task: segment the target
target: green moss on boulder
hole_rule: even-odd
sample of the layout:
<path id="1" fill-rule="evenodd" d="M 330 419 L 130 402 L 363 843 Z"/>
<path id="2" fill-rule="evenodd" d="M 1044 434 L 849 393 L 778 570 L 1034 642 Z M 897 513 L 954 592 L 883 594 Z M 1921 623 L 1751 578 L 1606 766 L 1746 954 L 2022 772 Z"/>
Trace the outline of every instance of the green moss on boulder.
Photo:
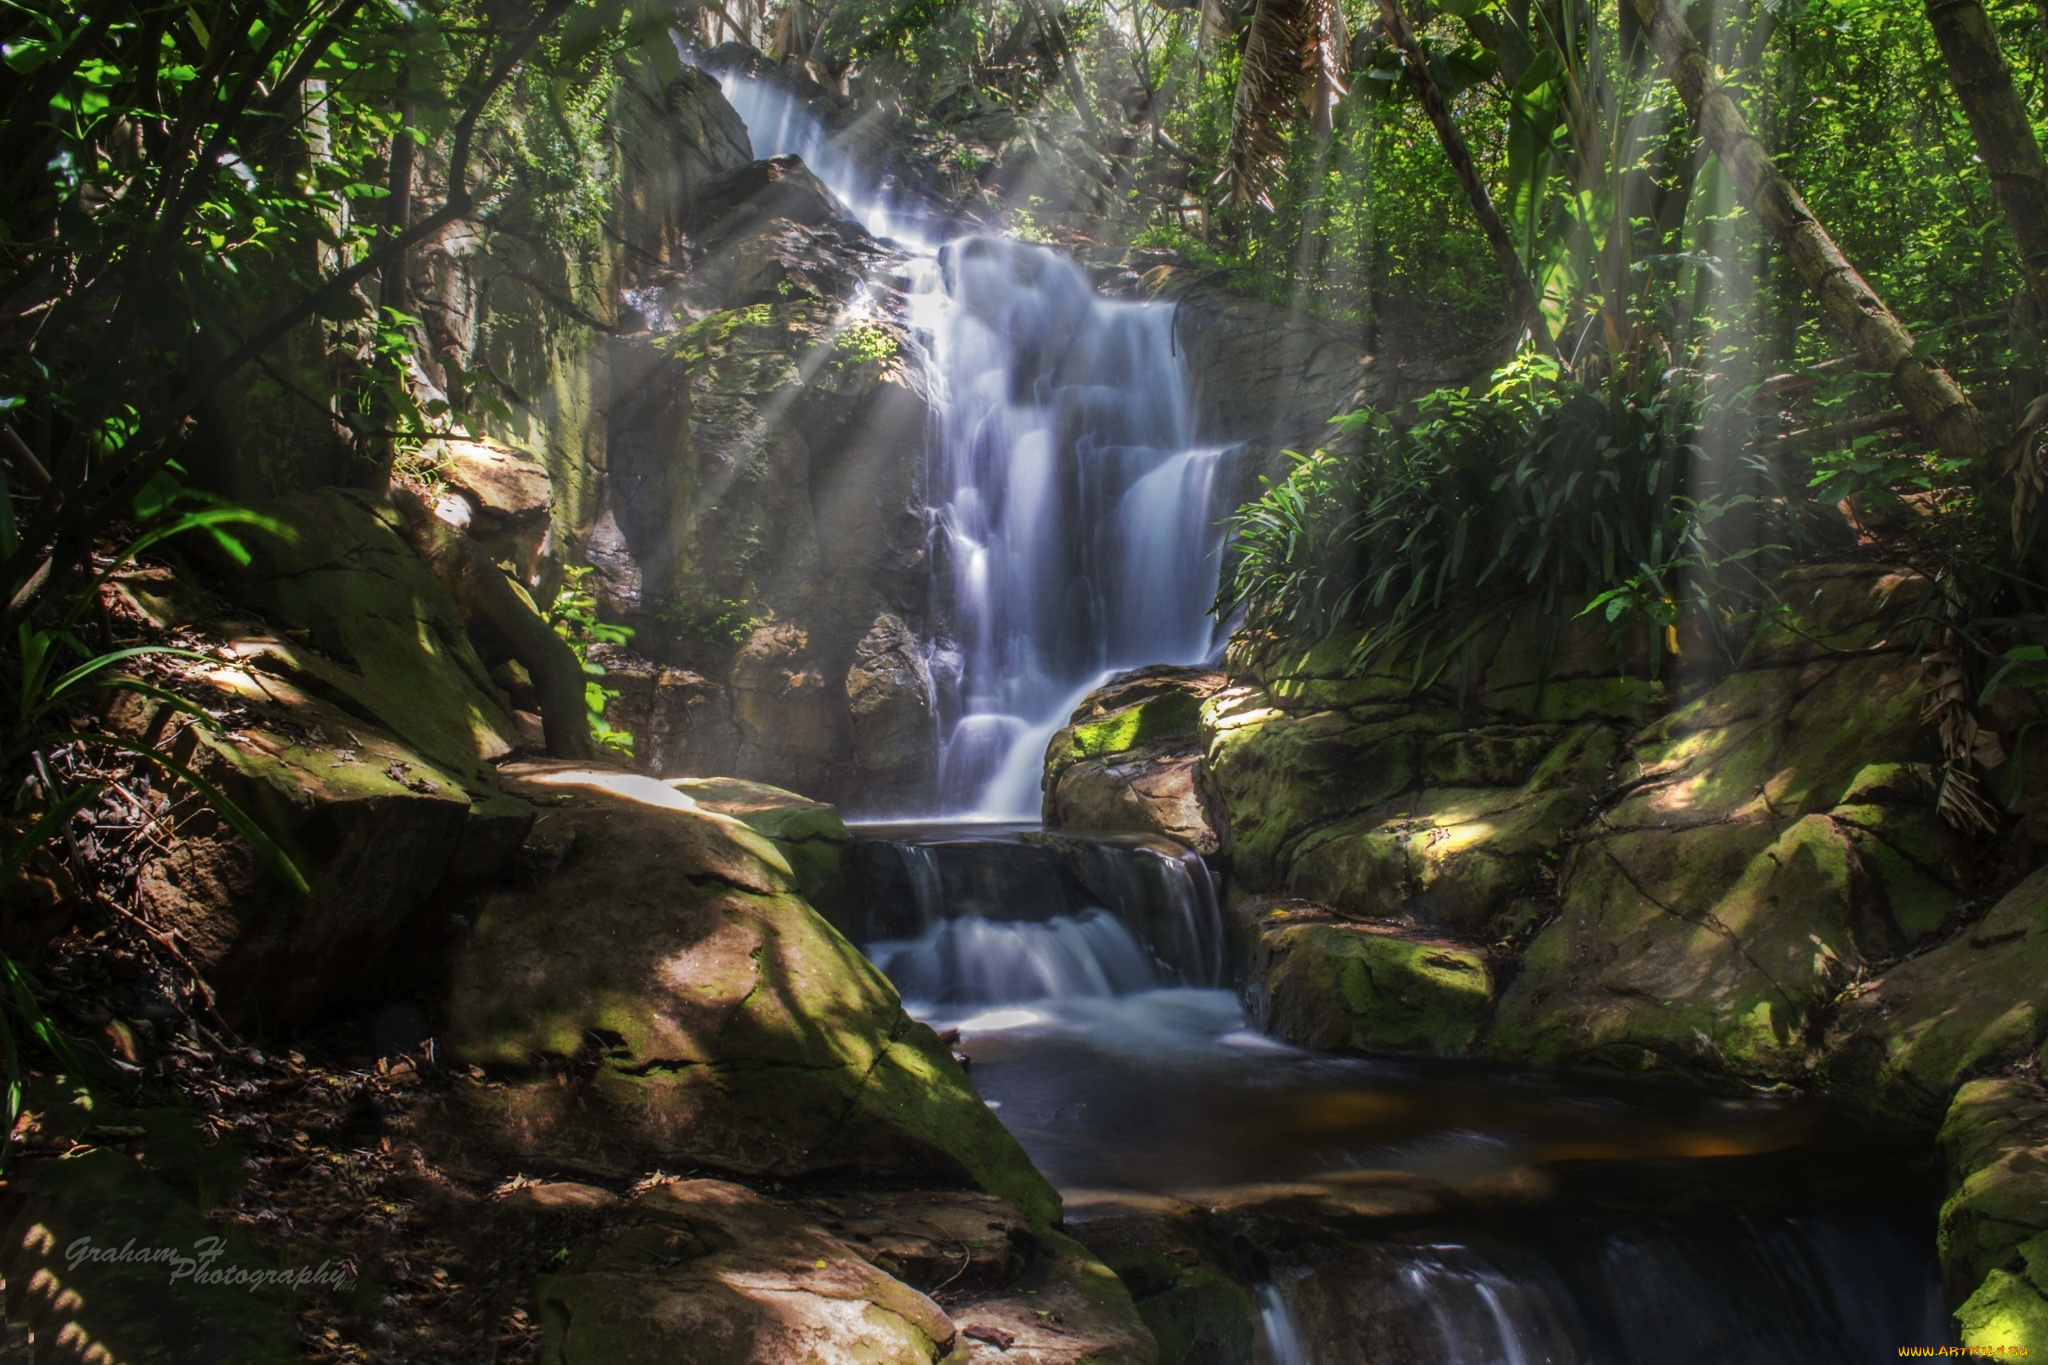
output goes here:
<path id="1" fill-rule="evenodd" d="M 907 1018 L 889 982 L 798 895 L 796 875 L 776 844 L 737 818 L 705 810 L 662 782 L 625 773 L 541 764 L 512 769 L 514 789 L 550 800 L 533 838 L 534 859 L 555 869 L 536 886 L 489 895 L 454 972 L 448 1040 L 454 1055 L 487 1071 L 440 1125 L 450 1141 L 475 1140 L 504 1155 L 618 1176 L 653 1166 L 694 1166 L 745 1175 L 798 1176 L 832 1171 L 961 1183 L 992 1191 L 1047 1222 L 1058 1216 L 1058 1198 L 973 1090 L 958 1064 L 929 1028 Z"/>
<path id="2" fill-rule="evenodd" d="M 1260 984 L 1260 1025 L 1277 1036 L 1302 1045 L 1334 1050 L 1453 1056 L 1468 1053 L 1485 1029 L 1494 1001 L 1491 969 L 1481 954 L 1454 944 L 1409 937 L 1387 929 L 1331 921 L 1315 907 L 1291 902 L 1262 916 L 1250 975 Z"/>

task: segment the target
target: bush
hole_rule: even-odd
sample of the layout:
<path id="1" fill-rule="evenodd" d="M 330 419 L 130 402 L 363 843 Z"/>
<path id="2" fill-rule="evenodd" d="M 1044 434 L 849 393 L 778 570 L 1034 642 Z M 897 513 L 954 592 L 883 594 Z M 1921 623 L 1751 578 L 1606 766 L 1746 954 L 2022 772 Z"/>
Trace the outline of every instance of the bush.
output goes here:
<path id="1" fill-rule="evenodd" d="M 1558 621 L 1593 613 L 1620 629 L 1653 629 L 1664 651 L 1676 652 L 1681 634 L 1729 648 L 1747 613 L 1741 582 L 1758 582 L 1749 559 L 1780 552 L 1793 527 L 1773 471 L 1757 459 L 1710 460 L 1700 446 L 1701 404 L 1666 376 L 1630 387 L 1617 380 L 1594 386 L 1567 377 L 1548 359 L 1530 355 L 1497 372 L 1483 390 L 1444 389 L 1423 397 L 1409 423 L 1370 408 L 1339 418 L 1333 447 L 1295 458 L 1294 470 L 1233 517 L 1235 560 L 1218 600 L 1219 614 L 1243 607 L 1252 629 L 1292 640 L 1317 640 L 1339 628 L 1363 631 L 1353 663 L 1412 657 L 1418 677 L 1433 675 L 1484 627 L 1526 604 Z"/>

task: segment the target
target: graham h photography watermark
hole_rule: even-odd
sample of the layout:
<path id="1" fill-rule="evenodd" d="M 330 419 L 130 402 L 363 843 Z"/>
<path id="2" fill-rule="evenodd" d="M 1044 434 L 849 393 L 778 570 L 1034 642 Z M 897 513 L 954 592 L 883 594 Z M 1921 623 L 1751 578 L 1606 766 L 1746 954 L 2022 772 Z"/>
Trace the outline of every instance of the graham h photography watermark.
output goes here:
<path id="1" fill-rule="evenodd" d="M 356 1276 L 352 1265 L 325 1259 L 318 1266 L 276 1267 L 248 1267 L 224 1261 L 227 1249 L 224 1239 L 216 1236 L 199 1237 L 187 1248 L 138 1244 L 132 1237 L 120 1245 L 100 1244 L 88 1235 L 79 1237 L 64 1248 L 64 1259 L 73 1271 L 83 1264 L 160 1265 L 165 1267 L 170 1283 L 243 1288 L 251 1292 L 266 1288 L 285 1288 L 295 1291 L 315 1286 L 345 1293 L 353 1288 Z"/>

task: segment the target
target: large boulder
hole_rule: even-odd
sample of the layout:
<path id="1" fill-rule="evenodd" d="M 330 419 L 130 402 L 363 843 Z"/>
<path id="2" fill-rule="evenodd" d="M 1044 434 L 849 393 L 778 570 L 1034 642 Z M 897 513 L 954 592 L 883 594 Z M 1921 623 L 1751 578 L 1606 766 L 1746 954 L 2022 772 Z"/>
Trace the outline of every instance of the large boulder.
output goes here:
<path id="1" fill-rule="evenodd" d="M 2048 1094 L 2032 1076 L 2010 1075 L 1971 1081 L 1958 1091 L 1941 1130 L 1940 1145 L 1948 1167 L 1951 1191 L 1941 1210 L 1939 1245 L 1943 1276 L 1964 1346 L 1985 1354 L 2024 1354 L 2048 1348 Z"/>
<path id="2" fill-rule="evenodd" d="M 1941 930 L 1972 878 L 1967 845 L 1942 823 L 1933 806 L 1933 736 L 1920 720 L 1920 670 L 1906 647 L 1883 638 L 1883 613 L 1894 595 L 1913 587 L 1906 576 L 1870 566 L 1821 567 L 1790 572 L 1781 589 L 1794 608 L 1762 629 L 1734 674 L 1636 736 L 1622 767 L 1629 780 L 1602 806 L 1597 824 L 1574 845 L 1562 873 L 1557 919 L 1531 942 L 1516 980 L 1502 1000 L 1489 1045 L 1503 1055 L 1549 1064 L 1601 1061 L 1627 1066 L 1680 1065 L 1758 1081 L 1792 1080 L 1808 1073 L 1828 1008 L 1854 978 Z"/>
<path id="3" fill-rule="evenodd" d="M 695 1180 L 658 1185 L 629 1204 L 617 1223 L 573 1253 L 563 1273 L 542 1277 L 536 1289 L 544 1335 L 542 1359 L 552 1365 L 759 1365 L 798 1360 L 824 1365 L 854 1365 L 866 1361 L 936 1362 L 955 1341 L 953 1322 L 930 1299 L 877 1269 L 793 1210 L 723 1181 Z"/>
<path id="4" fill-rule="evenodd" d="M 548 1364 L 678 1362 L 682 1365 L 774 1365 L 799 1360 L 828 1365 L 881 1361 L 1051 1365 L 1152 1365 L 1157 1358 L 1151 1337 L 1112 1273 L 1070 1240 L 988 1196 L 918 1192 L 842 1194 L 796 1203 L 772 1200 L 730 1183 L 696 1180 L 657 1184 L 614 1215 L 603 1231 L 574 1248 L 564 1269 L 538 1281 L 544 1360 Z"/>
<path id="5" fill-rule="evenodd" d="M 269 501 L 257 509 L 280 524 L 286 533 L 243 532 L 247 563 L 223 565 L 228 594 L 288 636 L 309 646 L 321 657 L 304 658 L 283 647 L 265 650 L 273 670 L 300 667 L 308 690 L 325 691 L 395 734 L 430 762 L 472 781 L 485 781 L 483 762 L 506 756 L 520 741 L 508 705 L 477 654 L 449 591 L 401 537 L 397 512 L 362 494 L 330 488 Z"/>
<path id="6" fill-rule="evenodd" d="M 1972 1076 L 2004 1070 L 2034 1054 L 2048 1033 L 2048 868 L 2043 868 L 2004 896 L 1980 921 L 1924 953 L 1911 956 L 1845 995 L 1829 1030 L 1821 1075 L 1828 1088 L 1881 1123 L 1927 1128 L 1937 1124 L 1957 1087 Z"/>
<path id="7" fill-rule="evenodd" d="M 297 894 L 200 792 L 180 783 L 169 791 L 178 838 L 144 857 L 136 881 L 139 906 L 155 925 L 175 932 L 231 1020 L 287 1024 L 307 1018 L 339 998 L 381 995 L 387 987 L 384 960 L 395 946 L 429 932 L 443 911 L 439 898 L 507 875 L 534 811 L 505 793 L 476 761 L 444 767 L 377 722 L 370 703 L 388 694 L 351 669 L 255 621 L 225 619 L 185 581 L 167 570 L 137 568 L 112 581 L 105 600 L 114 618 L 150 633 L 176 629 L 183 641 L 221 655 L 223 664 L 165 661 L 182 672 L 179 688 L 221 718 L 218 724 L 196 724 L 187 712 L 138 693 L 118 693 L 105 723 L 124 738 L 158 746 L 228 797 L 291 857 L 310 884 L 309 894 Z"/>
<path id="8" fill-rule="evenodd" d="M 654 1167 L 695 1167 L 745 1176 L 800 1177 L 832 1172 L 959 1183 L 999 1194 L 1036 1219 L 1056 1219 L 1059 1199 L 973 1090 L 960 1066 L 929 1028 L 908 1018 L 886 979 L 799 896 L 796 872 L 769 837 L 649 777 L 539 763 L 511 768 L 511 787 L 548 803 L 528 848 L 529 884 L 488 894 L 454 967 L 446 1039 L 451 1057 L 476 1068 L 476 1079 L 431 1124 L 454 1146 L 476 1148 L 489 1163 L 541 1161 L 616 1178 Z"/>
<path id="9" fill-rule="evenodd" d="M 1221 850 L 1220 813 L 1205 784 L 1200 728 L 1201 704 L 1225 684 L 1222 674 L 1199 669 L 1161 666 L 1119 675 L 1085 699 L 1048 745 L 1044 779 L 1043 818 L 1046 828 L 1081 833 L 1148 833 L 1162 835 L 1205 855 Z"/>
<path id="10" fill-rule="evenodd" d="M 1488 1023 L 1494 1001 L 1493 971 L 1483 955 L 1456 943 L 1419 937 L 1391 925 L 1350 922 L 1308 902 L 1287 902 L 1264 910 L 1253 927 L 1255 946 L 1246 967 L 1260 1027 L 1288 1041 L 1325 1050 L 1455 1056 L 1472 1051 Z"/>
<path id="11" fill-rule="evenodd" d="M 1208 779 L 1228 814 L 1227 854 L 1245 890 L 1303 897 L 1366 916 L 1405 919 L 1434 932 L 1498 938 L 1526 917 L 1526 900 L 1549 898 L 1555 873 L 1555 851 L 1608 783 L 1628 732 L 1647 719 L 1662 698 L 1662 685 L 1624 672 L 1631 659 L 1600 630 L 1571 626 L 1546 648 L 1549 624 L 1523 612 L 1479 637 L 1445 671 L 1467 682 L 1419 679 L 1409 659 L 1359 672 L 1353 663 L 1354 637 L 1337 636 L 1305 651 L 1242 640 L 1233 650 L 1233 681 L 1206 701 L 1201 715 Z"/>

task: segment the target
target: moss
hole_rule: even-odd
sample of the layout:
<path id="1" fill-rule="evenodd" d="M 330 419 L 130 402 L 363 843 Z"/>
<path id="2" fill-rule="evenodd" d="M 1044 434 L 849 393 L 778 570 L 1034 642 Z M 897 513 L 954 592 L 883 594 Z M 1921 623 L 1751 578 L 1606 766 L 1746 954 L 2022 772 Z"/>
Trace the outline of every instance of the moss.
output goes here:
<path id="1" fill-rule="evenodd" d="M 2028 1354 L 2048 1350 L 2048 1299 L 2030 1279 L 2005 1271 L 1993 1271 L 1956 1311 L 1955 1318 L 1963 1346 L 1972 1351 L 2002 1354 Z"/>
<path id="2" fill-rule="evenodd" d="M 1364 1052 L 1396 1052 L 1451 1056 L 1468 1053 L 1484 1028 L 1493 1005 L 1492 975 L 1484 959 L 1473 951 L 1330 923 L 1280 924 L 1262 934 L 1261 954 L 1272 964 L 1263 974 L 1270 1028 L 1282 1037 L 1310 1046 Z"/>
<path id="3" fill-rule="evenodd" d="M 1888 1116 L 1891 1122 L 1935 1123 L 1955 1088 L 1972 1074 L 2014 1062 L 2034 1051 L 2048 1028 L 2048 868 L 2008 892 L 1973 928 L 1893 967 L 1868 989 L 1845 1000 L 1828 1037 L 1821 1075 L 1848 1102 Z"/>

